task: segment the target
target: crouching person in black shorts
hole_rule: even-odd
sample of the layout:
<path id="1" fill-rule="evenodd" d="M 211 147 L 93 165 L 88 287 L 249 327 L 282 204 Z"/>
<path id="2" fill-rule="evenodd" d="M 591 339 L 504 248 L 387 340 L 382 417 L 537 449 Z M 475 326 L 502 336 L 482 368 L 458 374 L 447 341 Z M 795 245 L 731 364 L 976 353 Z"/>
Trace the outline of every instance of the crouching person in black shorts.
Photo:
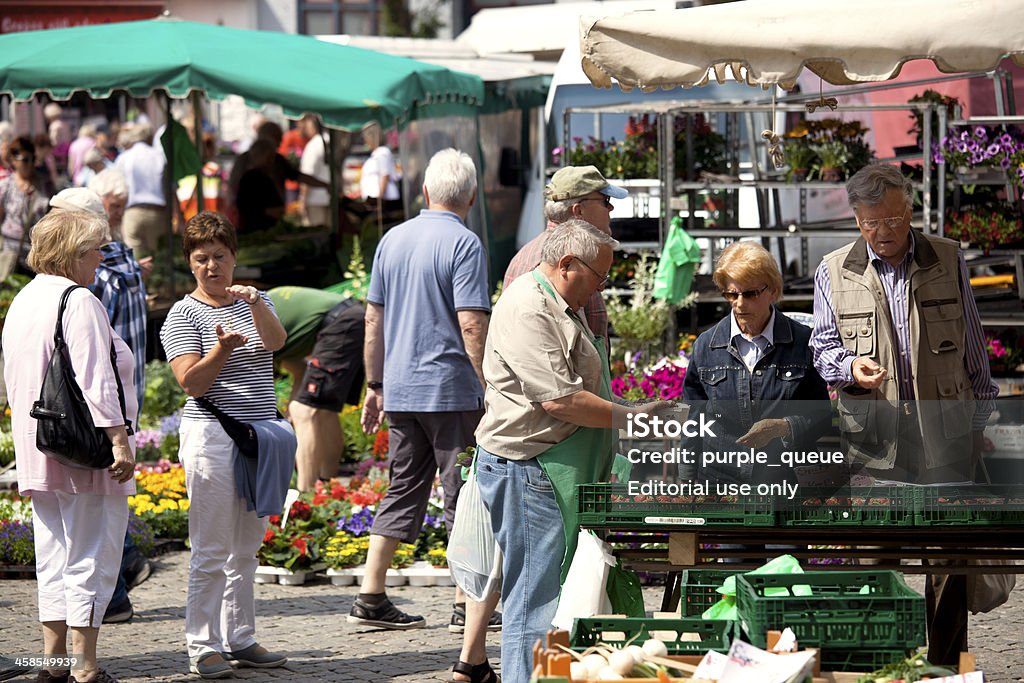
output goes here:
<path id="1" fill-rule="evenodd" d="M 345 404 L 358 405 L 364 378 L 362 354 L 364 339 L 364 307 L 357 301 L 338 294 L 316 289 L 286 286 L 272 289 L 268 293 L 274 303 L 278 316 L 288 335 L 285 345 L 275 356 L 275 361 L 294 378 L 288 410 L 298 443 L 296 455 L 297 487 L 303 491 L 313 489 L 318 479 L 326 480 L 335 475 L 344 446 L 344 437 L 338 415 Z"/>

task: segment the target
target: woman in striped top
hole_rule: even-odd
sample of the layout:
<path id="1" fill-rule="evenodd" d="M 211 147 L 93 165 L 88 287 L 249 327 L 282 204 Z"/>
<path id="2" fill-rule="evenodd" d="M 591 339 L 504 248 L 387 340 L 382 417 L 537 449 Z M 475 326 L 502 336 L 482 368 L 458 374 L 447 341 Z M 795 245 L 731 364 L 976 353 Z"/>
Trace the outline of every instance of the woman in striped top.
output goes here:
<path id="1" fill-rule="evenodd" d="M 185 468 L 190 507 L 189 522 L 192 551 L 186 609 L 186 633 L 191 671 L 207 679 L 232 675 L 231 665 L 269 667 L 284 665 L 286 658 L 260 647 L 255 638 L 254 576 L 257 565 L 256 555 L 264 534 L 264 522 L 236 495 L 234 476 L 234 443 L 213 415 L 200 407 L 194 399 L 203 395 L 231 417 L 247 422 L 276 418 L 272 354 L 283 346 L 286 336 L 269 297 L 255 288 L 232 284 L 238 243 L 233 227 L 220 213 L 202 212 L 187 222 L 182 246 L 196 281 L 196 289 L 172 307 L 159 335 L 175 377 L 189 396 L 181 422 L 179 457 Z"/>

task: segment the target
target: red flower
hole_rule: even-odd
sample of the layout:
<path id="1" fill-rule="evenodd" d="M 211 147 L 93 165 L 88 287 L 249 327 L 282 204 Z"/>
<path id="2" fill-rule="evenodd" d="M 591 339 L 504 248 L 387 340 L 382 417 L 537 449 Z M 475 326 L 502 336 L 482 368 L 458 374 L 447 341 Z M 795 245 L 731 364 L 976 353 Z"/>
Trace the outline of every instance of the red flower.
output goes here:
<path id="1" fill-rule="evenodd" d="M 291 507 L 290 516 L 295 519 L 304 520 L 309 520 L 311 513 L 311 509 L 310 505 L 301 501 L 295 501 Z"/>
<path id="2" fill-rule="evenodd" d="M 281 519 L 281 515 L 273 515 L 268 518 L 268 524 L 275 526 L 280 526 Z"/>
<path id="3" fill-rule="evenodd" d="M 389 439 L 388 430 L 379 430 L 375 437 L 374 444 L 371 450 L 374 456 L 383 459 L 388 455 L 389 449 Z"/>
<path id="4" fill-rule="evenodd" d="M 276 535 L 273 529 L 268 528 L 266 531 L 263 539 L 263 543 L 268 543 L 273 541 Z"/>
<path id="5" fill-rule="evenodd" d="M 319 492 L 315 493 L 312 499 L 312 504 L 316 506 L 320 506 L 325 504 L 330 498 L 327 493 Z"/>
<path id="6" fill-rule="evenodd" d="M 343 500 L 346 492 L 345 487 L 339 483 L 335 483 L 331 488 L 331 497 L 337 500 Z"/>
<path id="7" fill-rule="evenodd" d="M 291 545 L 299 550 L 301 556 L 306 556 L 308 548 L 307 547 L 307 540 L 303 537 L 299 537 L 292 541 Z"/>

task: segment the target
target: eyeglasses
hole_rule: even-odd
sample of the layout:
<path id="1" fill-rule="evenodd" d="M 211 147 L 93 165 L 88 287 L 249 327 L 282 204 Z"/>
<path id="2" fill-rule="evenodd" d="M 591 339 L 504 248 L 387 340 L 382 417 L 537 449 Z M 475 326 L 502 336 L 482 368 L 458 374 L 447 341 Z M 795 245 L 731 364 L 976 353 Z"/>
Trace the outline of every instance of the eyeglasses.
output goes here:
<path id="1" fill-rule="evenodd" d="M 610 282 L 610 275 L 601 275 L 582 259 L 573 255 L 573 258 L 586 267 L 599 281 L 598 288 L 602 289 Z"/>
<path id="2" fill-rule="evenodd" d="M 593 201 L 599 201 L 603 203 L 603 207 L 610 210 L 614 208 L 610 200 L 607 196 L 603 196 L 599 198 L 587 197 L 579 200 L 580 202 Z"/>
<path id="3" fill-rule="evenodd" d="M 18 151 L 10 154 L 12 160 L 17 161 L 32 161 L 32 156 L 26 153 Z"/>
<path id="4" fill-rule="evenodd" d="M 857 219 L 858 224 L 862 229 L 873 232 L 877 230 L 884 225 L 892 231 L 902 226 L 909 210 L 908 208 L 901 216 L 896 216 L 873 219 Z"/>
<path id="5" fill-rule="evenodd" d="M 767 285 L 759 289 L 753 290 L 746 290 L 738 292 L 726 290 L 722 291 L 722 295 L 728 302 L 736 302 L 741 296 L 745 299 L 754 299 L 759 297 L 762 293 L 768 289 Z"/>

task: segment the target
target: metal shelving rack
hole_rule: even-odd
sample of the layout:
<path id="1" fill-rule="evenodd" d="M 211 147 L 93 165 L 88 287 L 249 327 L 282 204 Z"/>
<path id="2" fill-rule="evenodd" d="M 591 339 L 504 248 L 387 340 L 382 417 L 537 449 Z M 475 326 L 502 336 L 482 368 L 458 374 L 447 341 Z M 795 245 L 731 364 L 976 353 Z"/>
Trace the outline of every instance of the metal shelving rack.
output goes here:
<path id="1" fill-rule="evenodd" d="M 565 109 L 563 124 L 564 140 L 572 140 L 572 116 L 584 114 L 593 115 L 598 122 L 605 115 L 655 115 L 658 127 L 659 179 L 624 181 L 634 187 L 656 188 L 661 203 L 657 243 L 623 244 L 622 250 L 637 251 L 641 248 L 661 251 L 674 212 L 687 211 L 688 230 L 694 238 L 708 238 L 713 262 L 717 240 L 747 237 L 800 238 L 802 273 L 810 274 L 808 240 L 820 237 L 854 237 L 858 234 L 847 220 L 816 224 L 808 223 L 806 194 L 809 190 L 845 188 L 845 183 L 817 181 L 794 183 L 780 179 L 781 173 L 769 167 L 766 145 L 757 132 L 772 127 L 771 114 L 806 113 L 806 105 L 797 103 L 778 104 L 728 101 L 657 101 L 642 105 L 636 103 Z M 693 114 L 704 113 L 726 139 L 727 161 L 733 174 L 752 174 L 754 179 L 723 182 L 705 181 L 692 178 L 693 163 L 687 164 L 689 178 L 677 179 L 675 175 L 675 118 L 683 116 L 691 126 Z M 721 228 L 696 228 L 695 208 L 698 192 L 722 190 L 732 193 L 726 202 L 729 225 Z M 874 111 L 918 111 L 924 114 L 923 149 L 930 150 L 933 133 L 929 113 L 938 109 L 933 103 L 842 105 L 843 112 Z M 930 154 L 922 153 L 923 181 L 914 185 L 922 194 L 923 209 L 919 216 L 921 226 L 930 233 L 937 229 L 931 206 L 933 166 Z M 757 228 L 740 228 L 736 222 L 739 189 L 755 189 L 761 225 Z M 778 192 L 798 191 L 800 199 L 799 219 L 794 228 L 781 224 Z M 834 112 L 820 111 L 813 116 L 830 117 Z M 780 239 L 780 255 L 784 257 L 784 248 Z M 684 209 L 680 194 L 687 197 Z M 772 220 L 769 205 L 775 209 Z"/>

